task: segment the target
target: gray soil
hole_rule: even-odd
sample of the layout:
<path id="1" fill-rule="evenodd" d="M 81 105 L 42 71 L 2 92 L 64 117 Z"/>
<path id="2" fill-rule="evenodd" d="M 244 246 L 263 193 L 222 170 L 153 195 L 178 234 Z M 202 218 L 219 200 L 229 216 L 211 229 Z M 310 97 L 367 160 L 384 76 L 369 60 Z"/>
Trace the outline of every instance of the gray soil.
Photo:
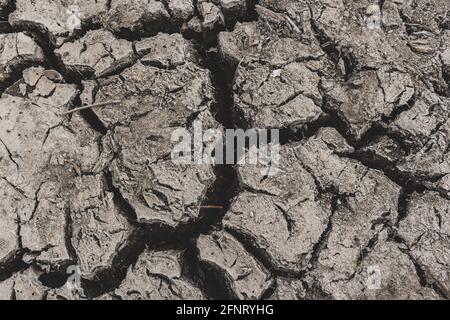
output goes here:
<path id="1" fill-rule="evenodd" d="M 195 0 L 0 0 L 0 299 L 450 299 L 450 4 L 448 0 Z M 259 165 L 178 164 L 169 157 L 176 143 L 170 139 L 173 131 L 181 128 L 193 133 L 195 120 L 203 121 L 203 129 L 279 129 L 281 139 L 279 173 L 264 177 Z M 79 266 L 81 288 L 68 285 L 68 266 Z M 377 288 L 370 287 L 374 268 L 380 272 Z M 98 106 L 71 113 L 66 111 L 87 105 Z"/>

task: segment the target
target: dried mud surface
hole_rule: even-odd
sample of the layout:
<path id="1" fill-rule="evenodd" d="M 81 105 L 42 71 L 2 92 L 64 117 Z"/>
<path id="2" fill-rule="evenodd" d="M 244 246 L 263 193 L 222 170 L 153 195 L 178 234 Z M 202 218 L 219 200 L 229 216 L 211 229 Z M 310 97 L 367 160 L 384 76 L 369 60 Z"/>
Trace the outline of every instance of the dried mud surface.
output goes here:
<path id="1" fill-rule="evenodd" d="M 51 0 L 0 0 L 0 299 L 426 299 L 450 299 L 450 5 L 449 0 L 135 0 Z M 259 165 L 175 164 L 169 156 L 175 145 L 170 136 L 175 129 L 193 130 L 195 120 L 201 120 L 205 129 L 280 129 L 281 137 L 279 173 L 263 177 Z M 79 266 L 81 289 L 67 286 L 67 267 Z M 369 287 L 374 267 L 380 272 L 379 287 Z M 91 104 L 101 106 L 67 114 L 69 110 Z"/>

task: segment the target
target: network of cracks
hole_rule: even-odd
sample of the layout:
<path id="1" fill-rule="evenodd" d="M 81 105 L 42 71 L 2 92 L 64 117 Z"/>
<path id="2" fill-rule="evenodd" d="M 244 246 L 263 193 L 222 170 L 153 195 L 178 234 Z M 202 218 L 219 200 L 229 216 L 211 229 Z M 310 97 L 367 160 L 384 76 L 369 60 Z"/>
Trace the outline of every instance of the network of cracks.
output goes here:
<path id="1" fill-rule="evenodd" d="M 382 1 L 314 0 L 86 0 L 0 0 L 0 289 L 0 299 L 448 299 L 450 292 L 450 9 L 449 0 L 388 0 Z M 182 128 L 192 132 L 194 121 L 201 121 L 205 129 L 279 129 L 281 141 L 279 171 L 276 175 L 262 175 L 259 165 L 178 164 L 171 161 L 172 131 Z M 68 270 L 75 265 L 80 273 L 80 287 L 67 286 Z M 372 284 L 374 274 L 380 278 Z"/>

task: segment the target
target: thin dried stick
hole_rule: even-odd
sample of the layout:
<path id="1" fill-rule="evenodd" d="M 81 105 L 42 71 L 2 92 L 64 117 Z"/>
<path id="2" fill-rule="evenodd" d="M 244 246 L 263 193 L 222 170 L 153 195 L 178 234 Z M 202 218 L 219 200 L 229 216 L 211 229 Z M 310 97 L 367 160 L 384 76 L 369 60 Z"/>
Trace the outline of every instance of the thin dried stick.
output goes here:
<path id="1" fill-rule="evenodd" d="M 68 111 L 62 113 L 59 115 L 66 115 L 79 111 L 92 108 L 106 106 L 106 105 L 115 104 L 119 104 L 122 102 L 119 100 L 113 100 L 115 101 L 110 101 L 99 103 L 88 105 L 72 109 Z"/>
<path id="2" fill-rule="evenodd" d="M 203 206 L 191 206 L 194 208 L 200 208 L 215 209 L 221 209 L 225 208 L 223 206 L 213 205 L 205 205 Z"/>

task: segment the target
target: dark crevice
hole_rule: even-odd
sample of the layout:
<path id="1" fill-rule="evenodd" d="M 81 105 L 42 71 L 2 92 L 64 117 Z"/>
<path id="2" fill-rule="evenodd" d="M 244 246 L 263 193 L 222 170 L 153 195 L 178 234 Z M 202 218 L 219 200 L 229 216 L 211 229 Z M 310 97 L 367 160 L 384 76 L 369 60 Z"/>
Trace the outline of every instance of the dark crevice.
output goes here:
<path id="1" fill-rule="evenodd" d="M 247 22 L 258 21 L 258 15 L 255 9 L 257 4 L 259 4 L 260 0 L 245 0 L 245 12 L 235 14 L 231 12 L 227 12 L 226 9 L 221 8 L 223 12 L 226 11 L 225 17 L 225 22 L 226 30 L 233 31 L 235 27 L 238 22 L 242 23 Z"/>
<path id="2" fill-rule="evenodd" d="M 187 266 L 185 270 L 189 270 L 189 276 L 194 282 L 199 284 L 202 290 L 210 297 L 214 299 L 237 299 L 236 295 L 229 286 L 231 282 L 227 279 L 225 274 L 209 263 L 200 262 L 198 256 L 198 250 L 195 245 L 195 240 L 200 233 L 205 234 L 216 228 L 220 228 L 222 219 L 230 207 L 232 200 L 239 192 L 239 184 L 235 167 L 231 165 L 217 165 L 215 169 L 216 181 L 202 203 L 203 206 L 212 205 L 218 205 L 224 207 L 213 215 L 211 209 L 201 209 L 200 214 L 202 223 L 193 230 L 190 236 L 190 243 L 187 255 Z M 212 81 L 215 88 L 215 103 L 212 109 L 215 118 L 225 129 L 248 128 L 249 124 L 244 121 L 242 115 L 235 109 L 232 86 L 235 69 L 229 67 L 216 50 L 208 50 L 211 44 L 203 39 L 198 42 L 198 50 L 202 58 L 202 63 L 211 73 Z M 247 246 L 246 249 L 271 270 L 273 269 L 267 259 L 257 249 Z M 234 150 L 225 150 L 225 158 L 227 152 L 237 153 L 236 146 Z M 253 11 L 256 2 L 252 1 L 249 5 Z M 241 241 L 245 247 L 246 241 Z"/>
<path id="3" fill-rule="evenodd" d="M 295 225 L 295 221 L 291 216 L 289 213 L 289 210 L 284 209 L 283 207 L 275 203 L 274 204 L 275 206 L 282 215 L 286 223 L 287 230 L 289 235 L 288 238 L 289 239 L 291 238 L 292 234 L 292 230 Z"/>
<path id="4" fill-rule="evenodd" d="M 199 261 L 198 257 L 199 253 L 194 240 L 191 240 L 184 254 L 184 264 L 183 273 L 184 277 L 196 284 L 209 298 L 217 300 L 231 300 L 236 298 L 232 290 L 228 288 L 226 279 L 224 279 L 224 273 L 214 268 L 213 266 Z"/>
<path id="5" fill-rule="evenodd" d="M 255 9 L 256 6 L 259 2 L 259 0 L 245 0 L 246 4 L 244 8 L 245 12 L 231 12 L 226 10 L 228 9 L 221 8 L 220 4 L 217 5 L 224 15 L 225 20 L 223 25 L 218 23 L 214 25 L 212 29 L 203 29 L 201 33 L 196 33 L 192 30 L 187 30 L 182 33 L 185 38 L 190 39 L 194 39 L 200 43 L 202 43 L 204 50 L 207 50 L 217 46 L 219 33 L 225 31 L 231 32 L 234 30 L 237 23 L 251 22 L 258 20 L 258 15 Z M 204 18 L 200 12 L 198 0 L 193 0 L 195 14 L 202 22 Z"/>
<path id="6" fill-rule="evenodd" d="M 216 102 L 213 106 L 211 111 L 212 111 L 217 121 L 226 129 L 233 129 L 237 127 L 245 128 L 245 125 L 239 126 L 242 121 L 236 113 L 237 113 L 234 103 L 232 84 L 234 77 L 234 70 L 228 67 L 227 63 L 223 61 L 218 52 L 214 50 L 207 50 L 201 42 L 197 47 L 201 57 L 203 66 L 211 72 L 212 81 L 215 89 L 215 98 Z"/>
<path id="7" fill-rule="evenodd" d="M 114 200 L 129 221 L 136 229 L 129 241 L 113 260 L 111 267 L 97 273 L 94 279 L 84 279 L 81 283 L 88 298 L 94 298 L 111 291 L 118 287 L 125 277 L 127 269 L 136 262 L 139 256 L 147 246 L 156 250 L 167 249 L 176 249 L 183 250 L 188 248 L 186 263 L 186 268 L 189 272 L 189 278 L 212 298 L 226 298 L 220 286 L 214 289 L 214 279 L 198 265 L 198 260 L 193 245 L 197 237 L 202 233 L 206 233 L 220 223 L 229 206 L 237 188 L 237 179 L 235 170 L 232 166 L 218 165 L 214 168 L 216 179 L 207 192 L 200 206 L 199 218 L 193 222 L 182 224 L 175 228 L 162 224 L 148 224 L 136 222 L 136 214 L 130 204 L 124 199 L 119 190 L 114 185 L 111 173 L 105 172 L 108 188 L 114 195 Z M 98 119 L 91 119 L 96 114 L 92 112 L 87 118 L 95 129 L 105 135 L 107 130 Z M 227 125 L 226 120 L 219 119 L 223 125 Z M 217 206 L 221 209 L 206 208 L 209 206 Z M 216 90 L 217 95 L 221 96 L 220 90 Z M 219 98 L 218 103 L 224 100 Z"/>
<path id="8" fill-rule="evenodd" d="M 407 247 L 408 248 L 399 248 L 410 260 L 413 264 L 418 278 L 421 286 L 423 287 L 432 289 L 435 293 L 443 299 L 446 300 L 450 299 L 444 288 L 431 276 L 428 273 L 423 267 L 412 255 L 407 245 L 404 240 L 397 235 L 396 234 L 393 238 L 394 241 Z"/>
<path id="9" fill-rule="evenodd" d="M 66 283 L 68 278 L 70 275 L 66 273 L 62 272 L 48 272 L 50 273 L 46 273 L 42 274 L 39 278 L 39 281 L 45 286 L 49 288 L 56 289 L 63 287 Z"/>
<path id="10" fill-rule="evenodd" d="M 211 286 L 215 281 L 209 274 L 205 274 L 198 265 L 198 261 L 193 244 L 200 234 L 209 232 L 215 225 L 219 224 L 229 206 L 236 179 L 234 171 L 229 172 L 230 168 L 226 167 L 222 169 L 216 169 L 217 178 L 206 194 L 201 206 L 215 205 L 221 205 L 224 209 L 215 209 L 201 208 L 199 214 L 199 218 L 193 222 L 182 224 L 175 228 L 161 223 L 150 224 L 136 223 L 136 214 L 131 206 L 123 197 L 118 189 L 114 187 L 111 173 L 106 173 L 106 178 L 109 190 L 114 193 L 114 200 L 132 225 L 135 230 L 125 246 L 112 261 L 112 266 L 97 273 L 94 279 L 83 279 L 82 284 L 87 297 L 94 298 L 111 291 L 118 287 L 125 277 L 129 267 L 135 263 L 146 247 L 156 250 L 166 250 L 170 249 L 181 250 L 188 248 L 184 267 L 189 271 L 189 278 L 212 298 L 224 298 L 223 293 L 220 292 L 220 288 L 216 288 L 216 294 Z"/>
<path id="11" fill-rule="evenodd" d="M 403 10 L 399 9 L 399 14 L 402 21 L 404 25 L 407 35 L 410 35 L 414 32 L 414 28 L 412 24 L 411 23 L 410 19 L 404 14 Z"/>
<path id="12" fill-rule="evenodd" d="M 0 144 L 3 145 L 6 151 L 6 152 L 8 155 L 9 160 L 15 165 L 18 170 L 19 168 L 19 166 L 17 162 L 15 161 L 13 156 L 7 145 L 3 142 L 1 138 L 0 139 Z"/>
<path id="13" fill-rule="evenodd" d="M 387 165 L 382 162 L 374 162 L 367 158 L 367 155 L 357 152 L 353 154 L 348 154 L 344 155 L 345 157 L 356 160 L 363 164 L 365 166 L 371 169 L 380 171 L 389 179 L 401 187 L 400 193 L 398 201 L 398 207 L 397 211 L 398 213 L 397 220 L 395 225 L 398 226 L 401 221 L 407 216 L 407 205 L 410 198 L 412 194 L 417 193 L 421 194 L 427 190 L 426 186 L 424 185 L 424 181 L 418 178 L 408 176 L 402 174 L 391 165 Z"/>
<path id="14" fill-rule="evenodd" d="M 373 249 L 376 245 L 378 241 L 379 236 L 378 232 L 374 237 L 371 238 L 367 244 L 361 251 L 356 263 L 357 268 L 361 265 L 364 260 Z M 355 270 L 355 271 L 348 280 L 353 279 L 355 276 L 357 272 L 357 270 Z"/>
<path id="15" fill-rule="evenodd" d="M 446 17 L 448 18 L 442 19 L 444 20 L 440 23 L 439 28 L 443 29 L 444 30 L 450 30 L 450 17 Z"/>
<path id="16" fill-rule="evenodd" d="M 246 0 L 246 4 L 247 14 L 245 21 L 257 21 L 258 19 L 258 15 L 255 9 L 256 7 L 260 2 L 260 0 Z"/>
<path id="17" fill-rule="evenodd" d="M 357 61 L 351 52 L 348 51 L 344 49 L 341 52 L 341 58 L 344 64 L 344 68 L 345 72 L 344 76 L 344 80 L 347 81 L 351 78 L 358 66 Z"/>
<path id="18" fill-rule="evenodd" d="M 27 32 L 33 34 L 35 38 L 39 41 L 38 43 L 53 50 L 57 48 L 57 40 L 55 36 L 43 25 L 41 23 L 28 21 L 18 21 L 13 28 L 15 32 Z M 74 29 L 70 35 L 66 32 L 63 43 L 59 44 L 59 46 L 67 42 L 71 42 L 79 39 L 87 34 L 87 32 L 100 29 L 102 28 L 101 18 L 98 16 L 91 18 L 87 20 L 81 21 L 80 28 Z"/>
<path id="19" fill-rule="evenodd" d="M 81 117 L 91 126 L 91 128 L 98 132 L 102 135 L 104 135 L 109 131 L 106 127 L 98 117 L 96 113 L 93 110 L 89 109 L 85 109 L 80 112 Z"/>
<path id="20" fill-rule="evenodd" d="M 196 226 L 198 234 L 203 233 L 207 233 L 220 224 L 224 216 L 228 210 L 232 202 L 232 200 L 238 193 L 238 180 L 236 171 L 232 166 L 226 165 L 217 165 L 214 170 L 216 176 L 216 180 L 208 191 L 201 205 L 201 206 L 206 207 L 200 209 L 199 217 L 200 225 Z M 220 209 L 209 209 L 208 206 L 216 206 L 223 207 Z"/>
<path id="21" fill-rule="evenodd" d="M 348 158 L 359 161 L 361 163 L 365 166 L 371 169 L 381 171 L 385 176 L 398 185 L 402 187 L 401 196 L 400 194 L 399 204 L 406 201 L 405 197 L 406 198 L 414 192 L 423 193 L 426 189 L 423 183 L 424 182 L 422 179 L 402 174 L 392 165 L 387 165 L 382 162 L 374 162 L 363 153 L 356 152 L 352 154 L 348 154 L 342 155 Z M 401 218 L 403 210 L 399 210 L 399 218 L 401 221 Z"/>
<path id="22" fill-rule="evenodd" d="M 357 143 L 356 139 L 351 135 L 347 123 L 345 123 L 339 115 L 337 111 L 330 106 L 329 98 L 325 95 L 323 95 L 323 99 L 322 110 L 327 113 L 329 117 L 326 126 L 331 127 L 338 131 L 340 135 L 344 137 L 345 139 L 350 145 L 355 146 Z"/>
<path id="23" fill-rule="evenodd" d="M 326 35 L 325 31 L 320 28 L 319 24 L 315 22 L 313 18 L 311 18 L 311 19 L 310 23 L 313 31 L 316 38 L 319 42 L 322 49 L 327 55 L 333 63 L 334 62 L 336 66 L 339 62 L 341 55 L 341 54 L 337 48 L 337 47 L 333 40 Z M 314 17 L 314 15 L 311 8 L 311 17 L 313 17 Z"/>
<path id="24" fill-rule="evenodd" d="M 353 153 L 341 155 L 361 162 L 365 166 L 371 169 L 382 171 L 384 175 L 397 184 L 402 187 L 402 194 L 411 194 L 415 192 L 421 193 L 426 189 L 424 184 L 431 179 L 425 179 L 404 174 L 398 171 L 395 166 L 396 162 L 375 161 L 370 157 L 370 153 L 361 151 L 363 148 L 374 142 L 378 138 L 385 136 L 389 137 L 399 146 L 401 155 L 406 156 L 413 152 L 410 146 L 405 143 L 403 138 L 396 133 L 389 130 L 388 124 L 395 120 L 401 113 L 412 108 L 416 101 L 417 97 L 416 93 L 406 104 L 395 109 L 388 117 L 384 117 L 381 122 L 373 126 L 358 139 L 351 135 L 348 125 L 342 120 L 337 111 L 330 107 L 330 103 L 326 95 L 324 95 L 322 109 L 330 115 L 330 120 L 323 126 L 328 126 L 336 129 L 355 150 Z M 401 221 L 402 214 L 398 217 Z"/>
<path id="25" fill-rule="evenodd" d="M 78 260 L 77 256 L 76 251 L 72 243 L 73 230 L 72 226 L 73 222 L 70 208 L 67 208 L 65 212 L 65 227 L 64 229 L 65 245 L 69 256 L 72 261 L 67 263 L 76 263 Z M 66 270 L 66 268 L 62 267 L 63 270 Z"/>
<path id="26" fill-rule="evenodd" d="M 0 282 L 5 280 L 9 278 L 14 274 L 21 271 L 26 269 L 29 265 L 23 261 L 23 255 L 25 254 L 25 250 L 20 250 L 16 252 L 10 257 L 0 264 Z"/>
<path id="27" fill-rule="evenodd" d="M 133 223 L 137 220 L 137 216 L 135 211 L 134 209 L 125 199 L 118 188 L 114 186 L 113 179 L 111 172 L 107 171 L 106 173 L 105 171 L 105 178 L 108 191 L 112 192 L 114 196 L 114 199 L 113 197 L 115 203 L 126 218 L 127 218 L 128 222 Z"/>
<path id="28" fill-rule="evenodd" d="M 61 74 L 65 82 L 69 84 L 75 84 L 78 90 L 82 90 L 82 79 L 81 75 L 74 72 L 69 72 L 65 66 L 61 62 L 57 55 L 55 53 L 55 41 L 51 37 L 47 30 L 36 24 L 25 24 L 22 26 L 18 27 L 16 31 L 23 31 L 31 34 L 35 41 L 42 49 L 47 62 L 43 67 L 48 67 L 56 71 Z M 91 109 L 87 109 L 80 112 L 80 114 L 89 125 L 96 131 L 103 135 L 106 134 L 107 130 L 103 123 L 98 118 L 96 114 Z M 80 107 L 82 104 L 79 94 L 72 103 L 72 107 Z"/>
<path id="29" fill-rule="evenodd" d="M 110 30 L 114 33 L 116 37 L 130 41 L 136 41 L 140 40 L 144 38 L 156 36 L 159 32 L 170 34 L 176 33 L 180 33 L 180 27 L 176 24 L 172 23 L 170 18 L 162 18 L 161 20 L 157 21 L 152 20 L 152 18 L 148 16 L 145 16 L 137 22 L 137 26 L 132 29 L 127 28 L 123 27 L 117 30 Z M 105 28 L 109 28 L 106 25 Z"/>
<path id="30" fill-rule="evenodd" d="M 413 263 L 418 277 L 420 282 L 423 287 L 428 287 L 438 294 L 441 298 L 446 300 L 450 299 L 450 297 L 446 295 L 445 291 L 435 282 L 434 281 L 430 282 L 429 281 L 425 271 L 424 270 L 417 261 L 410 256 L 410 258 Z"/>
<path id="31" fill-rule="evenodd" d="M 276 280 L 272 282 L 272 283 L 265 291 L 261 296 L 261 300 L 267 300 L 271 299 L 271 298 L 274 294 L 277 289 L 277 282 Z"/>
<path id="32" fill-rule="evenodd" d="M 0 33 L 9 33 L 14 32 L 14 30 L 10 24 L 8 20 L 9 15 L 16 9 L 16 5 L 15 0 L 8 0 L 7 4 L 3 6 L 3 8 L 0 12 Z"/>
<path id="33" fill-rule="evenodd" d="M 447 93 L 443 96 L 449 97 L 450 95 L 450 66 L 443 66 L 443 71 L 442 69 L 443 77 L 443 78 L 447 85 L 447 91 L 444 93 Z"/>
<path id="34" fill-rule="evenodd" d="M 83 82 L 81 81 L 92 80 L 97 80 L 108 77 L 120 74 L 120 73 L 134 65 L 138 60 L 143 57 L 143 54 L 132 53 L 129 56 L 118 61 L 115 61 L 113 65 L 101 73 L 96 75 L 95 71 L 93 67 L 81 66 L 65 66 L 59 54 L 55 54 L 56 58 L 59 60 L 58 67 L 62 72 L 64 74 L 65 78 L 72 82 L 78 84 Z"/>
<path id="35" fill-rule="evenodd" d="M 83 279 L 82 284 L 85 293 L 88 298 L 94 298 L 106 293 L 110 292 L 117 288 L 125 278 L 128 268 L 136 263 L 137 259 L 146 248 L 159 251 L 164 250 L 181 250 L 185 251 L 183 264 L 185 277 L 195 284 L 210 297 L 220 299 L 227 298 L 220 286 L 215 286 L 217 279 L 203 269 L 198 260 L 198 253 L 194 244 L 198 236 L 202 233 L 207 233 L 213 228 L 215 224 L 219 223 L 226 209 L 225 208 L 217 214 L 212 214 L 213 209 L 201 209 L 200 218 L 195 222 L 183 224 L 175 228 L 169 226 L 161 223 L 148 224 L 132 222 L 134 226 L 135 230 L 125 246 L 119 252 L 112 262 L 112 266 L 97 273 L 94 279 Z M 213 192 L 214 196 L 210 197 L 206 196 L 204 203 L 209 203 L 208 201 L 215 197 L 218 192 Z M 220 184 L 219 181 L 216 186 Z"/>
<path id="36" fill-rule="evenodd" d="M 87 20 L 81 21 L 80 28 L 75 29 L 70 35 L 64 39 L 64 43 L 76 41 L 84 36 L 90 31 L 92 31 L 97 30 L 102 28 L 101 18 L 99 17 L 95 17 L 95 16 Z"/>
<path id="37" fill-rule="evenodd" d="M 80 111 L 80 115 L 92 129 L 102 135 L 105 135 L 108 131 L 108 129 L 98 117 L 96 113 L 91 109 L 85 109 Z M 69 109 L 75 108 L 82 107 L 82 103 L 79 93 L 72 103 L 71 108 Z M 80 92 L 81 92 L 83 87 L 81 83 L 77 80 L 74 82 L 68 82 L 71 83 L 76 84 L 79 91 Z"/>
<path id="38" fill-rule="evenodd" d="M 0 83 L 0 95 L 8 88 L 21 79 L 23 70 L 32 67 L 48 67 L 48 63 L 45 61 L 42 63 L 40 63 L 28 60 L 24 60 L 21 56 L 18 62 L 10 62 L 11 68 L 11 72 L 7 73 L 5 78 Z M 4 71 L 0 70 L 0 74 Z"/>
<path id="39" fill-rule="evenodd" d="M 128 239 L 126 244 L 121 248 L 113 259 L 110 267 L 99 272 L 95 275 L 94 279 L 82 279 L 81 283 L 84 293 L 88 299 L 92 299 L 98 297 L 103 294 L 108 293 L 119 287 L 126 275 L 129 267 L 135 264 L 139 257 L 146 247 L 146 242 L 142 240 L 145 239 L 145 234 L 142 234 L 142 230 L 135 230 Z"/>
<path id="40" fill-rule="evenodd" d="M 333 220 L 336 210 L 337 212 L 338 202 L 342 199 L 345 203 L 346 199 L 338 195 L 334 195 L 338 193 L 333 193 L 331 200 L 331 213 L 328 219 L 328 222 L 326 227 L 312 249 L 311 257 L 309 263 L 313 269 L 317 267 L 317 262 L 319 258 L 320 254 L 322 250 L 326 245 L 328 241 L 329 236 L 331 233 L 333 225 Z"/>
<path id="41" fill-rule="evenodd" d="M 309 138 L 315 135 L 320 128 L 325 127 L 329 125 L 330 118 L 328 115 L 324 115 L 315 121 L 307 123 L 300 125 L 295 125 L 291 127 L 274 128 L 279 130 L 279 141 L 280 145 L 285 145 L 294 142 L 298 142 Z M 268 128 L 267 130 L 271 130 L 273 128 Z"/>
<path id="42" fill-rule="evenodd" d="M 328 114 L 328 118 L 326 122 L 321 125 L 324 127 L 331 127 L 337 130 L 340 135 L 344 137 L 348 144 L 358 150 L 368 145 L 380 137 L 387 136 L 392 139 L 400 145 L 403 152 L 409 154 L 411 151 L 411 147 L 404 143 L 404 139 L 394 132 L 388 129 L 388 125 L 391 121 L 388 119 L 394 120 L 402 112 L 409 109 L 412 106 L 402 106 L 394 111 L 389 118 L 384 118 L 380 123 L 376 123 L 357 139 L 353 134 L 352 134 L 348 124 L 343 119 L 335 108 L 331 107 L 331 103 L 327 95 L 323 95 L 323 101 L 322 110 Z M 410 103 L 414 103 L 411 100 Z"/>
<path id="43" fill-rule="evenodd" d="M 233 228 L 225 226 L 224 229 L 233 236 L 241 243 L 245 250 L 263 265 L 272 275 L 284 277 L 289 278 L 297 278 L 295 279 L 303 278 L 305 272 L 298 270 L 300 271 L 294 271 L 289 269 L 281 268 L 276 267 L 274 262 L 272 258 L 266 251 L 258 246 L 255 240 L 244 232 L 240 230 Z"/>
<path id="44" fill-rule="evenodd" d="M 398 215 L 396 225 L 398 227 L 401 221 L 406 218 L 407 214 L 407 208 L 410 197 L 414 191 L 414 188 L 410 187 L 406 188 L 407 187 L 403 187 L 401 190 L 398 201 L 398 207 L 397 212 L 398 210 Z"/>
<path id="45" fill-rule="evenodd" d="M 311 283 L 303 282 L 303 286 L 305 287 L 307 293 L 306 298 L 306 299 L 311 300 L 333 300 L 333 298 L 330 294 L 323 290 L 319 282 L 316 281 Z"/>
<path id="46" fill-rule="evenodd" d="M 35 41 L 38 45 L 38 46 L 42 48 L 44 55 L 50 63 L 53 68 L 58 65 L 58 61 L 54 53 L 55 45 L 55 41 L 48 32 L 45 27 L 39 24 L 29 23 L 19 23 L 15 28 L 15 32 L 23 32 L 32 36 Z M 58 71 L 60 70 L 54 69 Z"/>
<path id="47" fill-rule="evenodd" d="M 395 102 L 397 105 L 391 113 L 387 116 L 382 116 L 381 120 L 384 124 L 388 125 L 395 121 L 402 113 L 409 110 L 413 108 L 416 103 L 418 96 L 418 94 L 416 90 L 414 93 L 408 101 L 403 105 L 398 105 L 399 103 L 400 97 L 404 92 L 399 96 L 398 101 Z M 381 85 L 381 80 L 380 83 Z"/>

